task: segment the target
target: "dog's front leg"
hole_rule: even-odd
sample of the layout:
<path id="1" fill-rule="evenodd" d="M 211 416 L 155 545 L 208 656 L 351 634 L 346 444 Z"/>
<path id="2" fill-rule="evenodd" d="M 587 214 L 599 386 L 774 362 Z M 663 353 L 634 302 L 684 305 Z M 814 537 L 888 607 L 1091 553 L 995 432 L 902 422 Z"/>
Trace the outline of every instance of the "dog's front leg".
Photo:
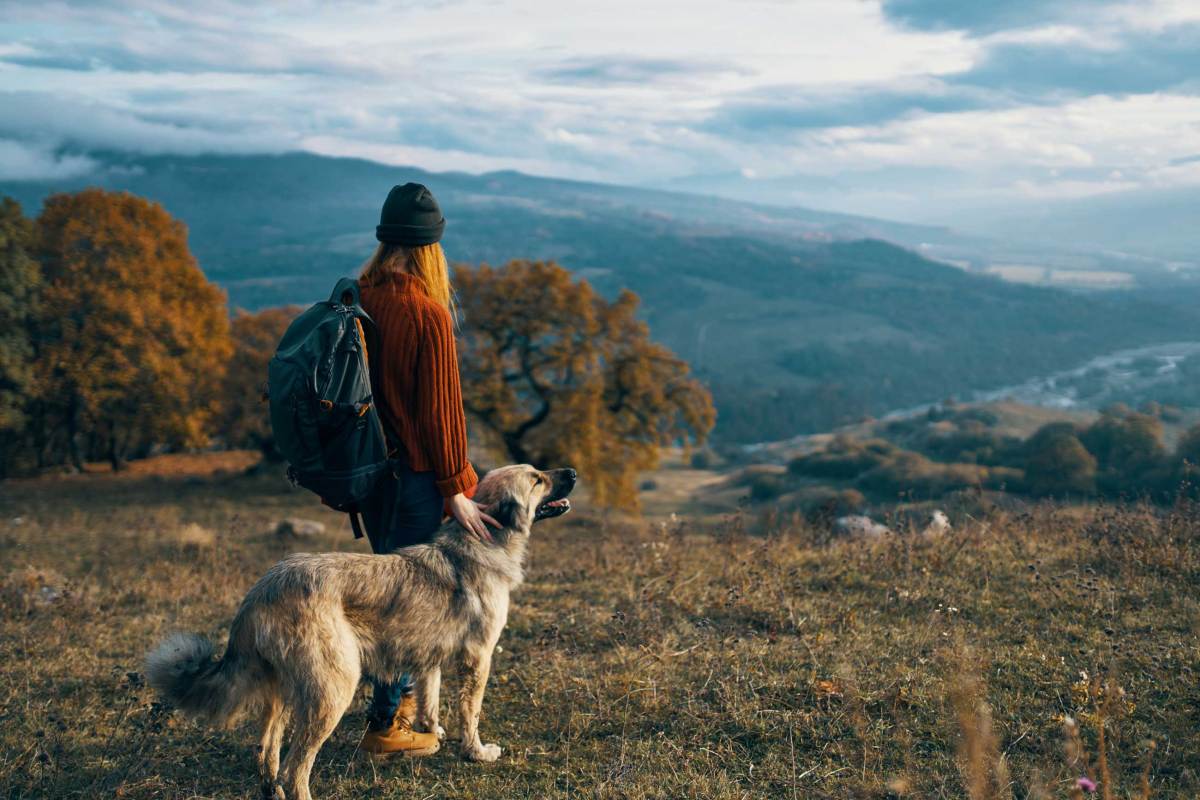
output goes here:
<path id="1" fill-rule="evenodd" d="M 446 732 L 439 723 L 441 667 L 435 667 L 418 675 L 415 682 L 415 688 L 418 707 L 415 722 L 416 729 L 422 732 L 435 733 L 440 741 L 445 738 Z"/>
<path id="2" fill-rule="evenodd" d="M 501 748 L 496 744 L 482 744 L 478 732 L 479 717 L 490 669 L 494 641 L 481 647 L 469 647 L 464 655 L 460 671 L 462 679 L 460 699 L 461 741 L 461 754 L 464 759 L 473 761 L 486 762 L 493 762 L 501 755 Z"/>

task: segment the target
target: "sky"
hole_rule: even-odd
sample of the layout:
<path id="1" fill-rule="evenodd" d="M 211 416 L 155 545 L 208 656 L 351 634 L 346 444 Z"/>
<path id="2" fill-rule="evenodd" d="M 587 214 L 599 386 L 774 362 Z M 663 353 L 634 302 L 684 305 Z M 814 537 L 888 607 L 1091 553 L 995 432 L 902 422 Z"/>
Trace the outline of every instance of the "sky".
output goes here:
<path id="1" fill-rule="evenodd" d="M 957 214 L 984 214 L 1022 204 L 1200 187 L 1200 0 L 604 0 L 423 0 L 416 2 L 167 3 L 156 0 L 76 3 L 0 1 L 0 180 L 83 175 L 95 166 L 87 152 L 104 149 L 159 153 L 308 151 L 444 170 L 499 170 L 692 191 L 923 222 L 952 222 Z"/>

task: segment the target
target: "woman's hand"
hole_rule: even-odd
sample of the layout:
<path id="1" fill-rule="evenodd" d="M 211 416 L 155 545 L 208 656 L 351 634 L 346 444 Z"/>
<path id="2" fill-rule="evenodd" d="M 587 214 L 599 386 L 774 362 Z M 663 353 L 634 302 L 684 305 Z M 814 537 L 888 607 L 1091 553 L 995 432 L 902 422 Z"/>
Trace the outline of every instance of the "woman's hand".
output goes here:
<path id="1" fill-rule="evenodd" d="M 472 534 L 482 541 L 492 542 L 493 538 L 487 528 L 487 524 L 497 528 L 503 527 L 494 518 L 482 511 L 482 507 L 461 492 L 449 498 L 449 505 L 450 513 L 455 519 L 468 533 Z"/>

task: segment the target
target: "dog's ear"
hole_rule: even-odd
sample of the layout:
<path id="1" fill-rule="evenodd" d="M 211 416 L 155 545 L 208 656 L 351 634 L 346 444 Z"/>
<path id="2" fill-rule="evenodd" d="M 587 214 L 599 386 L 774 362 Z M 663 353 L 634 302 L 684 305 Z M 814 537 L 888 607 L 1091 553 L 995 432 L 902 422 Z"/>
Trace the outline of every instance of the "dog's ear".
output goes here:
<path id="1" fill-rule="evenodd" d="M 518 501 L 510 496 L 506 496 L 488 508 L 487 512 L 505 528 L 513 528 L 516 524 L 516 519 L 520 509 Z"/>

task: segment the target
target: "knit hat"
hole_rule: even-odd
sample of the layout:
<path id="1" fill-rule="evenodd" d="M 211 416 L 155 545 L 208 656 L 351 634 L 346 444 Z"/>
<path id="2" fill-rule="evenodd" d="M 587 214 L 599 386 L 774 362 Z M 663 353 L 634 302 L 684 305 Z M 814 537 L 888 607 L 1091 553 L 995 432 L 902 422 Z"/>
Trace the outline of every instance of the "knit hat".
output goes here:
<path id="1" fill-rule="evenodd" d="M 438 204 L 431 192 L 423 185 L 411 182 L 393 187 L 383 205 L 379 224 L 376 231 L 376 238 L 382 242 L 413 246 L 433 244 L 440 240 L 446 222 Z"/>

